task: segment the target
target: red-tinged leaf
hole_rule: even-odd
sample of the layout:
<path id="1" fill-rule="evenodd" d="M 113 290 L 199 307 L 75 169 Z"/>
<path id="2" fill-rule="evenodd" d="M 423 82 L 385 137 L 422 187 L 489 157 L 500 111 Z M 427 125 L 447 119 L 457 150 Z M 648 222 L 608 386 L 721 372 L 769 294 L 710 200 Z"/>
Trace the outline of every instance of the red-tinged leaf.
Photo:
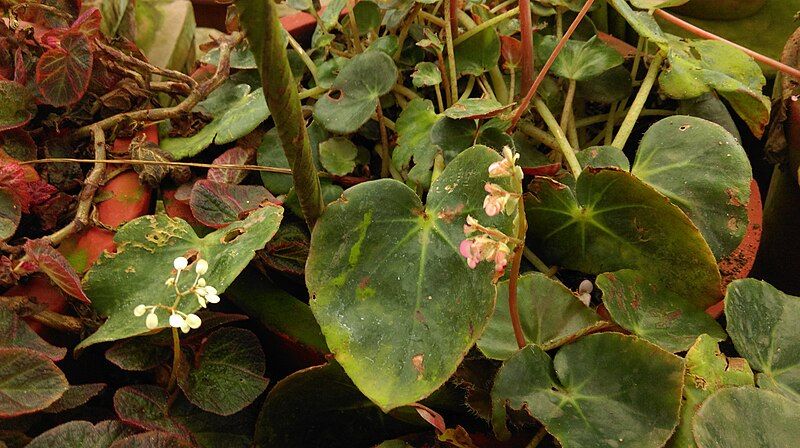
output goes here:
<path id="1" fill-rule="evenodd" d="M 38 3 L 55 8 L 60 13 L 56 13 L 46 9 L 33 7 L 21 9 L 20 19 L 25 21 L 34 23 L 50 29 L 57 28 L 65 28 L 69 26 L 72 19 L 78 15 L 82 3 L 78 0 L 40 0 Z"/>
<path id="2" fill-rule="evenodd" d="M 101 13 L 98 9 L 93 7 L 83 12 L 70 27 L 70 31 L 78 32 L 84 35 L 88 38 L 93 38 L 98 36 L 100 32 L 100 27 L 102 19 Z"/>
<path id="3" fill-rule="evenodd" d="M 41 434 L 31 441 L 27 448 L 63 448 L 67 447 L 96 448 L 109 448 L 116 441 L 129 436 L 134 432 L 120 421 L 103 421 L 94 425 L 87 421 L 71 421 L 55 427 Z"/>
<path id="4" fill-rule="evenodd" d="M 191 448 L 195 446 L 175 435 L 158 431 L 151 431 L 145 433 L 137 434 L 118 441 L 112 444 L 110 448 Z"/>
<path id="5" fill-rule="evenodd" d="M 44 273 L 66 293 L 73 297 L 86 303 L 90 303 L 89 299 L 83 291 L 81 285 L 80 280 L 76 272 L 63 255 L 47 243 L 41 240 L 28 240 L 24 245 L 24 249 L 27 255 L 36 262 L 40 271 Z"/>
<path id="6" fill-rule="evenodd" d="M 555 163 L 556 164 L 551 164 L 534 167 L 522 167 L 522 170 L 525 175 L 532 176 L 546 176 L 550 177 L 554 176 L 558 173 L 561 168 L 561 164 Z"/>
<path id="7" fill-rule="evenodd" d="M 214 228 L 221 228 L 232 222 L 240 220 L 247 212 L 257 209 L 263 203 L 273 198 L 269 191 L 260 186 L 240 185 L 235 185 L 205 180 L 199 180 L 193 187 L 190 201 L 190 205 L 193 215 L 204 225 Z"/>
<path id="8" fill-rule="evenodd" d="M 411 405 L 423 419 L 434 427 L 440 433 L 444 433 L 446 429 L 446 425 L 444 419 L 440 414 L 433 410 L 419 403 L 413 403 Z"/>
<path id="9" fill-rule="evenodd" d="M 188 428 L 168 415 L 168 394 L 164 389 L 150 385 L 137 385 L 135 386 L 128 386 L 118 389 L 113 398 L 114 409 L 120 419 L 127 424 L 141 429 L 162 431 L 191 438 Z"/>
<path id="10" fill-rule="evenodd" d="M 65 106 L 73 104 L 81 99 L 87 90 L 92 72 L 93 58 L 88 39 L 81 33 L 68 33 L 62 38 L 60 47 L 51 49 L 44 53 L 37 64 L 36 71 L 36 81 L 39 92 L 46 102 L 54 106 Z"/>
<path id="11" fill-rule="evenodd" d="M 106 384 L 100 383 L 90 383 L 92 384 L 73 385 L 55 402 L 45 409 L 44 412 L 53 414 L 80 407 L 98 395 L 106 388 Z"/>
<path id="12" fill-rule="evenodd" d="M 46 356 L 53 361 L 58 361 L 64 358 L 66 354 L 66 349 L 52 345 L 40 338 L 38 334 L 31 329 L 26 322 L 21 319 L 13 312 L 4 307 L 0 307 L 0 347 L 16 347 L 29 349 L 40 353 Z"/>
<path id="13" fill-rule="evenodd" d="M 500 36 L 501 48 L 501 54 L 505 62 L 504 64 L 506 68 L 513 67 L 519 67 L 521 64 L 522 55 L 521 42 L 513 37 L 505 36 Z"/>
<path id="14" fill-rule="evenodd" d="M 35 351 L 23 348 L 14 347 L 12 348 L 0 348 L 0 418 L 7 418 L 36 412 L 47 407 L 60 398 L 69 387 L 64 375 L 53 362 L 45 355 Z"/>
<path id="15" fill-rule="evenodd" d="M 251 164 L 255 159 L 256 152 L 254 148 L 247 148 L 235 147 L 226 151 L 212 162 L 215 165 L 240 165 Z M 248 173 L 243 170 L 219 168 L 209 168 L 207 176 L 208 180 L 232 184 L 238 184 L 242 182 Z"/>
<path id="16" fill-rule="evenodd" d="M 29 91 L 21 84 L 14 81 L 4 80 L 0 80 L 0 131 L 5 131 L 23 126 L 29 122 L 35 113 L 36 108 L 32 97 Z"/>

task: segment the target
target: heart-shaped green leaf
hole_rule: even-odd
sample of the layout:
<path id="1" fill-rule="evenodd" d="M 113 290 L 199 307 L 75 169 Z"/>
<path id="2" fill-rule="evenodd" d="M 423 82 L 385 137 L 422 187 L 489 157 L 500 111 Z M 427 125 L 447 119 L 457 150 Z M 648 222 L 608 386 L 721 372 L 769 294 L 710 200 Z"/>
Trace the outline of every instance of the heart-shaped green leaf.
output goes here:
<path id="1" fill-rule="evenodd" d="M 585 42 L 574 40 L 568 40 L 551 67 L 551 72 L 557 76 L 578 81 L 584 81 L 597 76 L 613 68 L 621 65 L 624 61 L 623 57 L 615 50 L 593 35 L 590 40 Z M 546 60 L 554 50 L 558 39 L 554 36 L 549 35 L 544 37 L 537 47 L 537 54 L 540 59 Z"/>
<path id="2" fill-rule="evenodd" d="M 682 99 L 693 98 L 714 90 L 727 100 L 738 115 L 742 117 L 752 132 L 758 137 L 762 135 L 769 119 L 771 102 L 762 92 L 766 80 L 758 64 L 749 56 L 729 44 L 709 40 L 680 42 L 673 41 L 666 56 L 670 67 L 659 76 L 659 84 L 662 92 L 671 98 Z"/>
<path id="3" fill-rule="evenodd" d="M 0 418 L 8 418 L 36 412 L 45 408 L 60 398 L 69 387 L 65 376 L 49 358 L 43 354 L 32 350 L 16 347 L 0 347 Z"/>
<path id="4" fill-rule="evenodd" d="M 397 80 L 397 69 L 392 58 L 382 52 L 366 52 L 355 57 L 346 63 L 339 73 L 331 87 L 330 91 L 317 102 L 314 107 L 314 118 L 325 128 L 329 131 L 340 134 L 348 134 L 357 131 L 370 117 L 375 112 L 380 96 L 388 93 Z"/>
<path id="5" fill-rule="evenodd" d="M 500 40 L 497 33 L 493 27 L 488 27 L 455 46 L 454 51 L 456 70 L 459 74 L 478 76 L 489 70 L 497 67 L 500 56 Z"/>
<path id="6" fill-rule="evenodd" d="M 204 278 L 221 293 L 248 264 L 254 255 L 277 232 L 284 210 L 276 206 L 269 206 L 257 210 L 241 221 L 235 222 L 202 238 L 198 237 L 189 224 L 180 219 L 172 219 L 165 215 L 145 216 L 129 222 L 116 233 L 117 253 L 105 255 L 95 263 L 84 279 L 85 289 L 98 313 L 108 317 L 105 323 L 93 334 L 78 345 L 78 351 L 95 343 L 111 341 L 148 333 L 142 319 L 134 318 L 133 310 L 138 304 L 171 306 L 175 300 L 175 291 L 164 286 L 164 281 L 173 275 L 172 262 L 176 257 L 189 255 L 195 251 L 208 262 L 209 268 Z M 186 296 L 177 307 L 184 313 L 196 312 L 201 305 L 191 296 Z M 161 328 L 168 326 L 166 310 L 158 310 Z M 184 290 L 191 285 L 190 275 L 185 275 L 181 285 Z"/>
<path id="7" fill-rule="evenodd" d="M 109 448 L 116 441 L 134 433 L 120 421 L 100 421 L 95 425 L 86 421 L 71 421 L 51 429 L 39 435 L 28 444 L 27 448 L 65 448 L 70 447 L 93 448 Z"/>
<path id="8" fill-rule="evenodd" d="M 257 150 L 257 163 L 261 166 L 280 168 L 289 168 L 289 164 L 277 133 L 277 129 L 274 128 L 264 134 L 260 145 Z M 291 190 L 293 183 L 291 174 L 274 173 L 262 171 L 261 176 L 262 182 L 267 189 L 274 194 L 286 194 Z M 328 139 L 329 135 L 317 122 L 313 122 L 307 128 L 312 151 L 312 158 L 316 167 L 320 170 L 322 167 L 318 160 L 318 149 L 320 142 Z"/>
<path id="9" fill-rule="evenodd" d="M 312 297 L 311 306 L 331 350 L 358 388 L 374 402 L 386 411 L 425 398 L 452 375 L 463 356 L 481 334 L 494 306 L 495 288 L 491 281 L 494 266 L 484 263 L 472 270 L 458 250 L 464 238 L 463 225 L 468 214 L 507 233 L 511 231 L 511 219 L 504 215 L 489 219 L 482 210 L 489 165 L 501 157 L 488 147 L 477 146 L 463 152 L 452 161 L 432 185 L 425 206 L 413 191 L 397 181 L 385 179 L 361 184 L 346 190 L 341 200 L 330 204 L 314 229 L 306 271 L 306 282 Z M 508 180 L 493 180 L 509 189 Z"/>
<path id="10" fill-rule="evenodd" d="M 415 183 L 425 187 L 429 186 L 434 159 L 438 148 L 431 140 L 431 131 L 441 117 L 435 113 L 433 103 L 429 100 L 413 99 L 401 113 L 396 123 L 398 137 L 397 146 L 392 154 L 392 162 L 396 169 L 403 171 L 410 165 L 413 156 L 414 165 L 409 172 L 409 179 Z"/>
<path id="11" fill-rule="evenodd" d="M 660 448 L 666 443 L 678 421 L 684 366 L 680 358 L 638 338 L 614 333 L 602 333 L 588 336 L 560 349 L 553 360 L 541 349 L 532 345 L 521 350 L 504 363 L 497 375 L 492 390 L 492 423 L 497 435 L 507 437 L 506 420 L 506 406 L 516 409 L 525 409 L 535 418 L 543 423 L 548 432 L 554 436 L 564 448 L 575 448 L 604 446 L 646 448 Z"/>
<path id="12" fill-rule="evenodd" d="M 335 175 L 343 176 L 352 172 L 356 164 L 356 158 L 358 154 L 358 148 L 349 139 L 340 137 L 335 137 L 319 144 L 319 158 L 322 165 L 327 171 Z"/>
<path id="13" fill-rule="evenodd" d="M 304 448 L 312 446 L 322 446 L 330 448 L 346 448 L 356 446 L 370 446 L 385 439 L 405 434 L 413 427 L 385 414 L 365 397 L 353 384 L 338 364 L 333 363 L 313 367 L 293 373 L 275 385 L 268 395 L 258 420 L 255 437 L 256 445 L 262 447 Z"/>
<path id="14" fill-rule="evenodd" d="M 602 321 L 596 313 L 582 303 L 572 292 L 559 282 L 535 271 L 521 276 L 517 285 L 518 297 L 518 310 L 524 335 L 528 343 L 541 346 L 569 336 Z M 508 280 L 498 284 L 498 294 L 494 313 L 483 334 L 477 343 L 478 347 L 488 358 L 506 360 L 519 350 L 512 327 L 508 304 Z"/>
<path id="15" fill-rule="evenodd" d="M 28 123 L 35 113 L 35 104 L 32 96 L 28 90 L 21 84 L 13 81 L 5 80 L 0 80 L 0 98 L 2 101 L 0 104 L 0 131 L 4 131 L 22 126 Z"/>
<path id="16" fill-rule="evenodd" d="M 707 333 L 719 339 L 726 337 L 721 328 L 704 310 L 719 300 L 721 280 L 713 254 L 697 229 L 680 209 L 667 201 L 665 197 L 629 173 L 612 169 L 586 168 L 578 179 L 574 190 L 549 178 L 536 178 L 530 187 L 535 197 L 525 199 L 530 227 L 527 241 L 546 262 L 589 273 L 599 274 L 596 283 L 603 292 L 603 300 L 614 321 L 625 328 L 671 351 L 686 350 L 700 334 Z"/>
<path id="17" fill-rule="evenodd" d="M 225 416 L 231 415 L 242 410 L 254 401 L 267 388 L 268 380 L 263 376 L 265 369 L 265 357 L 257 336 L 248 330 L 236 328 L 222 328 L 209 335 L 199 350 L 200 354 L 195 366 L 186 378 L 181 378 L 179 384 L 189 400 L 203 410 Z"/>
<path id="18" fill-rule="evenodd" d="M 673 116 L 661 120 L 650 127 L 642 138 L 631 173 L 669 198 L 671 202 L 681 208 L 698 228 L 718 261 L 726 257 L 740 244 L 748 225 L 748 219 L 746 207 L 749 202 L 752 173 L 747 155 L 742 147 L 730 133 L 720 126 L 704 119 L 686 116 Z"/>
<path id="19" fill-rule="evenodd" d="M 769 391 L 748 387 L 725 388 L 707 399 L 697 413 L 693 421 L 693 432 L 698 448 L 786 448 L 795 446 L 800 438 L 800 427 L 797 423 L 800 412 L 800 404 Z"/>
<path id="20" fill-rule="evenodd" d="M 49 50 L 39 58 L 36 68 L 36 82 L 39 92 L 47 103 L 59 107 L 73 104 L 81 99 L 88 88 L 93 66 L 93 57 L 87 37 L 80 33 L 69 33 L 61 39 L 60 46 Z"/>
<path id="21" fill-rule="evenodd" d="M 432 86 L 439 85 L 442 81 L 442 75 L 437 65 L 431 62 L 420 62 L 415 66 L 415 70 L 411 75 L 413 84 L 415 87 Z"/>
<path id="22" fill-rule="evenodd" d="M 717 342 L 707 335 L 701 335 L 686 354 L 686 372 L 684 380 L 684 399 L 681 409 L 681 422 L 671 440 L 670 447 L 677 448 L 696 448 L 692 431 L 692 420 L 703 401 L 717 391 L 725 387 L 742 386 L 754 386 L 754 376 L 747 361 L 741 358 L 728 358 L 720 351 Z"/>
<path id="23" fill-rule="evenodd" d="M 783 293 L 767 283 L 752 279 L 733 281 L 728 287 L 725 303 L 725 312 L 728 324 L 727 329 L 738 352 L 748 360 L 755 370 L 762 372 L 756 376 L 759 387 L 772 390 L 800 402 L 800 298 Z"/>
<path id="24" fill-rule="evenodd" d="M 626 98 L 630 96 L 632 91 L 632 81 L 631 74 L 628 69 L 621 65 L 613 68 L 586 80 L 577 82 L 576 96 L 594 102 L 609 104 Z"/>
<path id="25" fill-rule="evenodd" d="M 198 105 L 215 118 L 195 134 L 189 137 L 176 137 L 163 139 L 160 144 L 161 148 L 177 160 L 196 155 L 213 143 L 220 145 L 232 142 L 248 134 L 270 116 L 262 88 L 250 91 L 251 87 L 246 84 L 237 84 L 229 81 L 218 88 L 203 102 Z"/>
<path id="26" fill-rule="evenodd" d="M 237 185 L 207 180 L 199 180 L 193 185 L 189 203 L 193 216 L 204 225 L 214 228 L 222 228 L 229 224 L 238 220 L 246 213 L 256 209 L 271 198 L 269 191 L 263 187 L 255 185 Z"/>

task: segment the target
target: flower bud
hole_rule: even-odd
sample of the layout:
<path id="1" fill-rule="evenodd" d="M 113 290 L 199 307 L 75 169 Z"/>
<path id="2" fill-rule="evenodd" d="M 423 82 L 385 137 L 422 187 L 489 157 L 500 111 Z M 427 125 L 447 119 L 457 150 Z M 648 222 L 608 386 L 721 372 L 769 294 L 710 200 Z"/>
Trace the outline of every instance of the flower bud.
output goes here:
<path id="1" fill-rule="evenodd" d="M 159 324 L 157 315 L 155 313 L 151 312 L 146 318 L 145 324 L 148 329 L 152 330 L 156 328 Z"/>
<path id="2" fill-rule="evenodd" d="M 220 298 L 218 295 L 214 294 L 208 294 L 204 297 L 207 302 L 215 304 L 220 302 Z"/>
<path id="3" fill-rule="evenodd" d="M 206 273 L 208 269 L 208 263 L 207 261 L 203 259 L 199 259 L 196 264 L 195 268 L 195 272 L 200 275 L 202 275 Z"/>
<path id="4" fill-rule="evenodd" d="M 171 327 L 177 328 L 181 328 L 185 323 L 185 321 L 183 317 L 177 314 L 172 314 L 169 318 L 169 323 Z"/>
<path id="5" fill-rule="evenodd" d="M 184 269 L 188 266 L 188 260 L 184 257 L 176 257 L 173 262 L 173 266 L 176 270 L 180 271 Z"/>
<path id="6" fill-rule="evenodd" d="M 144 315 L 146 313 L 147 309 L 146 305 L 140 304 L 135 307 L 133 312 L 136 317 L 140 317 Z"/>
<path id="7" fill-rule="evenodd" d="M 186 323 L 190 328 L 195 329 L 199 328 L 200 327 L 202 322 L 199 316 L 198 316 L 194 314 L 190 314 L 185 318 Z"/>

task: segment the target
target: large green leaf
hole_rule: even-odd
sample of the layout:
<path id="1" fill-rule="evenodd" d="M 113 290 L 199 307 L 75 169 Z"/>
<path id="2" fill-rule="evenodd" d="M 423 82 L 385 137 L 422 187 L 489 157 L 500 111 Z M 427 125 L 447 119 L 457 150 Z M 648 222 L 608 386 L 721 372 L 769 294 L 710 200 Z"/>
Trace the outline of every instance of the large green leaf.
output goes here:
<path id="1" fill-rule="evenodd" d="M 704 119 L 686 116 L 674 116 L 663 119 L 649 128 L 642 139 L 631 172 L 669 198 L 671 202 L 681 208 L 698 228 L 718 260 L 725 258 L 739 246 L 748 226 L 748 219 L 746 207 L 749 202 L 752 173 L 747 155 L 736 139 L 722 127 Z"/>
<path id="2" fill-rule="evenodd" d="M 783 293 L 767 283 L 752 279 L 733 281 L 728 287 L 725 303 L 725 312 L 728 324 L 727 329 L 738 352 L 748 360 L 755 370 L 762 372 L 756 376 L 759 387 L 772 390 L 800 402 L 800 298 Z"/>
<path id="3" fill-rule="evenodd" d="M 455 46 L 454 53 L 456 69 L 459 74 L 466 74 L 475 76 L 479 76 L 492 68 L 497 67 L 500 55 L 500 40 L 497 33 L 493 27 L 489 27 L 472 36 Z"/>
<path id="4" fill-rule="evenodd" d="M 707 400 L 698 411 L 693 423 L 693 432 L 698 448 L 786 448 L 796 446 L 800 436 L 800 427 L 797 423 L 800 415 L 800 405 L 769 391 L 748 387 L 722 389 Z"/>
<path id="5" fill-rule="evenodd" d="M 534 251 L 547 262 L 588 273 L 600 274 L 595 281 L 603 292 L 603 300 L 614 321 L 629 330 L 672 351 L 686 350 L 700 334 L 707 333 L 721 340 L 725 336 L 719 325 L 703 310 L 720 300 L 720 277 L 713 254 L 697 229 L 680 209 L 667 201 L 665 197 L 629 173 L 612 169 L 586 168 L 579 177 L 574 190 L 549 178 L 538 178 L 530 185 L 535 197 L 526 199 L 530 229 L 528 239 Z"/>
<path id="6" fill-rule="evenodd" d="M 601 322 L 600 317 L 592 310 L 586 306 L 568 289 L 563 284 L 537 272 L 521 275 L 517 284 L 518 298 L 518 310 L 524 335 L 528 344 L 545 345 L 566 337 Z M 477 343 L 478 347 L 488 358 L 506 360 L 519 350 L 512 327 L 508 304 L 508 280 L 498 284 L 498 295 L 494 313 L 483 334 Z"/>
<path id="7" fill-rule="evenodd" d="M 251 87 L 246 84 L 235 84 L 231 82 L 222 86 L 213 92 L 218 96 L 211 97 L 206 100 L 204 109 L 215 118 L 195 134 L 189 137 L 176 137 L 163 139 L 160 144 L 161 148 L 176 159 L 181 159 L 194 156 L 213 143 L 220 145 L 232 142 L 248 134 L 270 116 L 262 88 L 250 91 Z"/>
<path id="8" fill-rule="evenodd" d="M 684 367 L 681 359 L 655 346 L 635 337 L 612 333 L 602 333 L 584 337 L 560 350 L 552 361 L 546 353 L 536 346 L 528 346 L 507 360 L 498 372 L 492 391 L 492 422 L 496 433 L 507 438 L 506 419 L 506 406 L 516 409 L 525 409 L 545 426 L 564 448 L 597 447 L 611 447 L 660 448 L 666 443 L 678 421 Z"/>
<path id="9" fill-rule="evenodd" d="M 684 399 L 681 409 L 681 423 L 671 440 L 670 447 L 679 448 L 696 448 L 692 431 L 692 420 L 703 401 L 717 391 L 725 387 L 740 386 L 754 386 L 754 380 L 753 373 L 747 361 L 741 358 L 727 358 L 720 350 L 715 340 L 707 335 L 701 335 L 686 354 L 686 371 L 684 379 Z"/>
<path id="10" fill-rule="evenodd" d="M 484 263 L 472 270 L 458 251 L 464 237 L 463 226 L 468 214 L 505 232 L 511 232 L 511 219 L 504 215 L 489 219 L 482 210 L 489 165 L 501 158 L 496 152 L 484 146 L 475 146 L 456 157 L 432 185 L 426 207 L 412 190 L 397 181 L 385 179 L 361 184 L 347 190 L 340 200 L 329 205 L 314 229 L 306 271 L 306 282 L 312 297 L 311 306 L 331 350 L 358 388 L 385 411 L 422 399 L 438 388 L 452 375 L 463 356 L 481 334 L 494 306 L 495 288 L 491 281 L 494 266 Z M 509 181 L 501 180 L 500 184 L 510 189 Z"/>
<path id="11" fill-rule="evenodd" d="M 331 448 L 346 448 L 358 446 L 369 446 L 382 440 L 404 434 L 413 427 L 385 414 L 356 388 L 339 365 L 333 363 L 314 367 L 296 372 L 279 382 L 269 393 L 259 416 L 255 434 L 256 448 L 280 447 L 285 448 L 304 448 L 312 446 Z"/>
<path id="12" fill-rule="evenodd" d="M 633 10 L 626 0 L 608 0 L 608 3 L 613 6 L 616 10 L 631 26 L 639 35 L 662 47 L 667 46 L 668 42 L 667 36 L 661 29 L 651 14 L 644 11 L 637 11 Z"/>
<path id="13" fill-rule="evenodd" d="M 9 418 L 42 410 L 60 398 L 69 387 L 65 376 L 51 360 L 43 354 L 32 350 L 16 347 L 0 347 L 0 418 Z"/>
<path id="14" fill-rule="evenodd" d="M 751 57 L 728 44 L 711 40 L 679 42 L 673 39 L 666 56 L 670 66 L 659 76 L 659 84 L 662 92 L 671 98 L 682 99 L 694 98 L 713 90 L 726 99 L 734 110 L 744 119 L 750 129 L 757 137 L 761 136 L 769 120 L 771 104 L 769 98 L 762 93 L 766 80 L 760 68 Z"/>
<path id="15" fill-rule="evenodd" d="M 283 212 L 281 207 L 269 206 L 252 212 L 245 220 L 235 222 L 202 238 L 198 237 L 189 224 L 180 219 L 173 219 L 161 214 L 141 217 L 128 223 L 118 231 L 115 237 L 117 253 L 104 255 L 84 277 L 84 287 L 96 311 L 109 318 L 97 331 L 78 345 L 79 350 L 95 343 L 111 341 L 147 333 L 143 319 L 133 317 L 133 310 L 138 304 L 171 306 L 175 300 L 175 290 L 164 286 L 164 281 L 173 275 L 172 260 L 196 252 L 209 263 L 209 269 L 204 278 L 221 293 L 248 264 L 257 250 L 263 247 L 277 231 Z M 179 302 L 178 308 L 185 313 L 192 313 L 200 308 L 199 302 L 190 295 Z M 168 313 L 159 309 L 159 328 L 167 327 Z M 180 283 L 184 290 L 191 285 L 192 276 L 188 273 Z"/>
<path id="16" fill-rule="evenodd" d="M 578 81 L 588 80 L 622 64 L 624 60 L 620 54 L 595 36 L 585 42 L 574 40 L 568 40 L 565 46 L 552 65 L 551 72 L 557 76 Z M 553 51 L 557 43 L 555 36 L 547 35 L 536 48 L 539 59 L 546 60 Z"/>
<path id="17" fill-rule="evenodd" d="M 108 448 L 116 441 L 134 433 L 120 421 L 100 421 L 95 425 L 86 421 L 71 421 L 46 431 L 31 441 L 27 448 L 69 448 L 73 447 L 90 448 Z"/>
<path id="18" fill-rule="evenodd" d="M 375 112 L 380 96 L 386 94 L 396 82 L 397 74 L 397 69 L 392 58 L 382 52 L 366 52 L 355 57 L 346 63 L 339 73 L 332 85 L 331 90 L 314 105 L 314 118 L 325 128 L 329 131 L 340 134 L 348 134 L 357 131 L 370 117 Z"/>
<path id="19" fill-rule="evenodd" d="M 181 388 L 191 402 L 203 410 L 217 414 L 228 416 L 240 411 L 253 402 L 266 388 L 269 381 L 263 376 L 266 367 L 264 353 L 257 336 L 248 330 L 236 328 L 222 328 L 209 335 L 199 350 L 199 355 L 195 366 L 186 378 L 182 378 L 179 382 Z"/>

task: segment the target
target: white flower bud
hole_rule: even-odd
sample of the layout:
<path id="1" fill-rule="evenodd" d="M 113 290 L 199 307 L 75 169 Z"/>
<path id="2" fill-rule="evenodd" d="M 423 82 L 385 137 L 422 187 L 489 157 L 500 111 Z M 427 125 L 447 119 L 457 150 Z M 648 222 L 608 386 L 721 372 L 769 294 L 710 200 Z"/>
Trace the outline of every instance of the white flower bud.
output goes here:
<path id="1" fill-rule="evenodd" d="M 580 300 L 584 305 L 588 307 L 590 305 L 591 299 L 591 294 L 587 293 L 581 293 L 579 297 Z"/>
<path id="2" fill-rule="evenodd" d="M 592 282 L 590 280 L 586 279 L 580 283 L 578 290 L 579 293 L 590 293 L 592 292 L 594 287 Z"/>
<path id="3" fill-rule="evenodd" d="M 171 327 L 176 328 L 181 328 L 185 323 L 185 321 L 183 317 L 177 314 L 172 314 L 169 318 L 169 323 Z"/>
<path id="4" fill-rule="evenodd" d="M 189 314 L 186 318 L 186 323 L 190 328 L 195 329 L 199 328 L 200 327 L 202 322 L 201 321 L 200 317 L 194 314 Z"/>
<path id="5" fill-rule="evenodd" d="M 188 324 L 184 323 L 180 328 L 181 330 L 184 334 L 189 332 L 190 330 L 190 326 L 189 328 Z"/>
<path id="6" fill-rule="evenodd" d="M 173 262 L 173 266 L 176 270 L 180 271 L 184 269 L 188 266 L 188 260 L 184 257 L 176 257 Z"/>
<path id="7" fill-rule="evenodd" d="M 204 297 L 207 302 L 215 304 L 220 302 L 220 298 L 218 295 L 214 294 L 208 294 Z"/>
<path id="8" fill-rule="evenodd" d="M 147 309 L 146 305 L 140 304 L 135 307 L 133 312 L 136 317 L 140 317 L 144 315 L 146 313 Z"/>
<path id="9" fill-rule="evenodd" d="M 151 312 L 146 318 L 145 324 L 147 328 L 151 330 L 157 328 L 159 323 L 157 315 L 156 314 Z"/>
<path id="10" fill-rule="evenodd" d="M 201 287 L 201 288 L 206 286 L 206 281 L 203 277 L 199 278 L 197 282 L 197 286 Z"/>
<path id="11" fill-rule="evenodd" d="M 197 297 L 198 302 L 201 307 L 205 308 L 207 307 L 206 300 L 204 297 L 198 294 L 196 297 Z"/>
<path id="12" fill-rule="evenodd" d="M 195 272 L 200 275 L 202 275 L 206 273 L 208 269 L 208 263 L 207 261 L 203 259 L 199 259 L 196 264 L 195 268 Z"/>

